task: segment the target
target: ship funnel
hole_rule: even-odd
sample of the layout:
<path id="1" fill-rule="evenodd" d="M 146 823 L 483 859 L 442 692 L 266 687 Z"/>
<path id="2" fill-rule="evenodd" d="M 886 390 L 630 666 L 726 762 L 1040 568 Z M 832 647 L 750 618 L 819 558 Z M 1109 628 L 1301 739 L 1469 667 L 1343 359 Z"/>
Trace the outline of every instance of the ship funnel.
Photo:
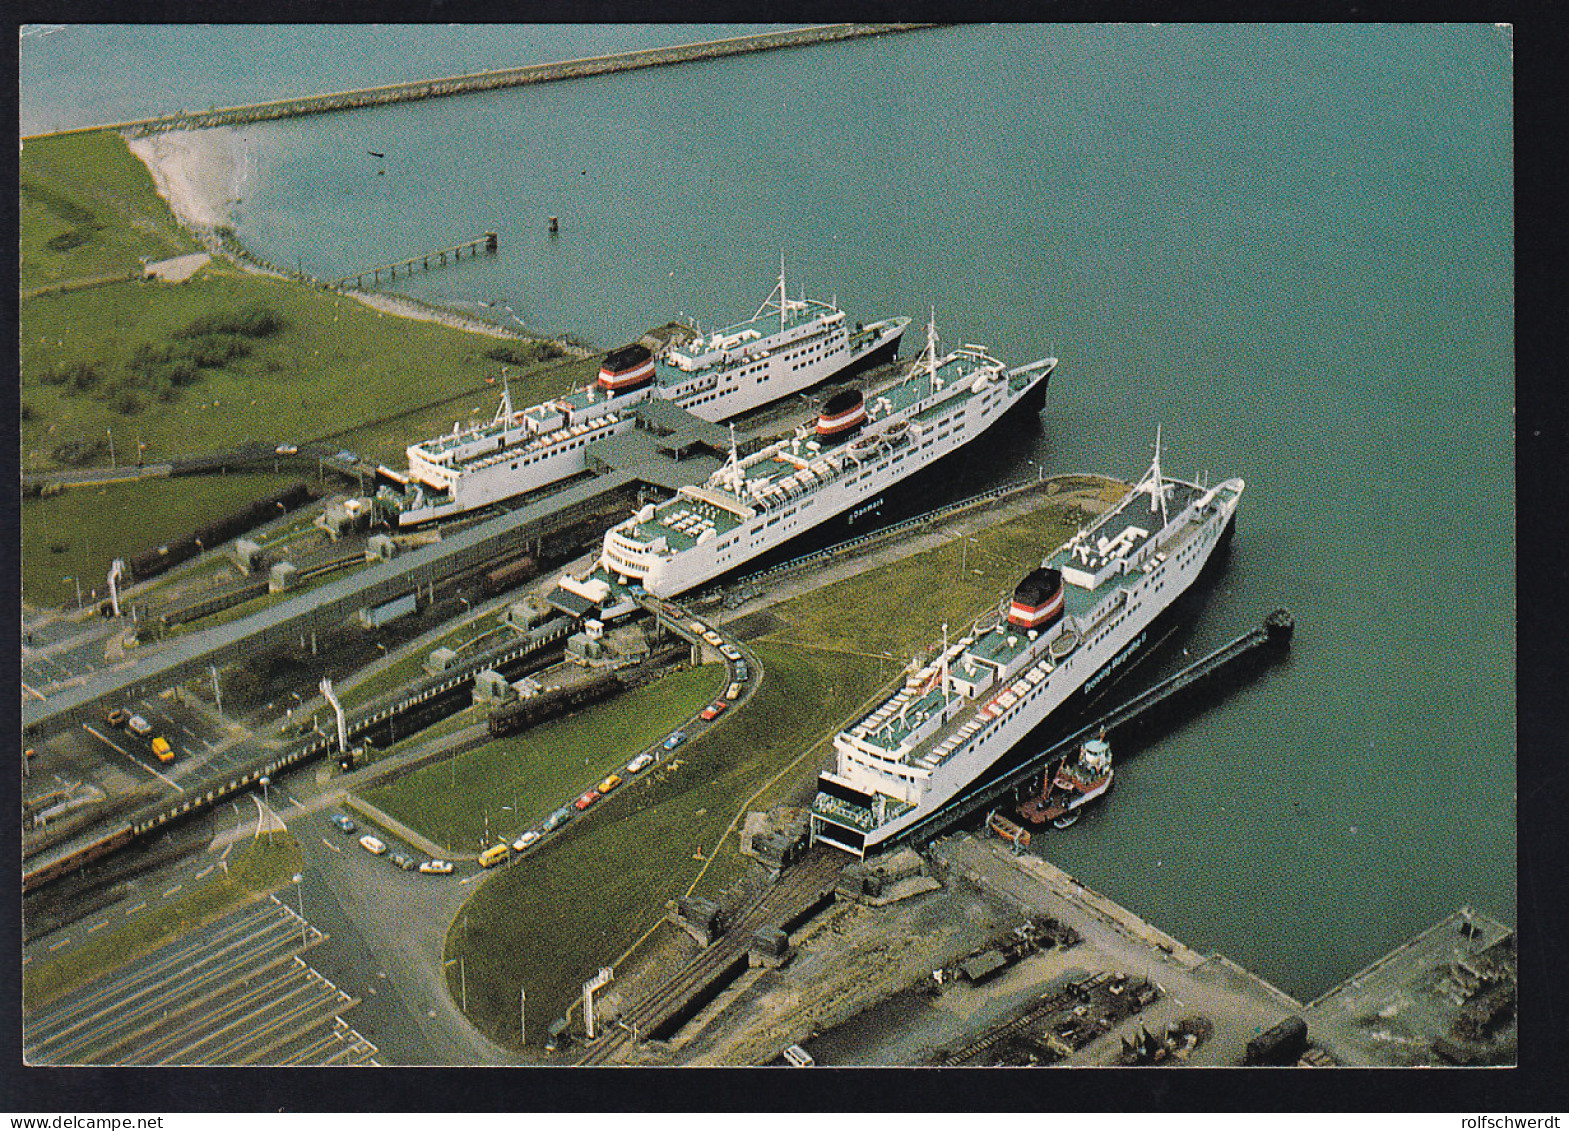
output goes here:
<path id="1" fill-rule="evenodd" d="M 598 384 L 613 396 L 639 388 L 652 382 L 655 374 L 655 363 L 651 351 L 642 345 L 635 343 L 612 352 L 605 357 L 598 376 Z"/>
<path id="2" fill-rule="evenodd" d="M 816 424 L 816 433 L 819 438 L 836 440 L 849 438 L 866 423 L 867 417 L 863 395 L 859 390 L 849 389 L 832 394 L 824 404 Z"/>
<path id="3" fill-rule="evenodd" d="M 1008 623 L 1023 629 L 1044 629 L 1060 618 L 1064 607 L 1064 589 L 1060 571 L 1050 568 L 1037 568 L 1025 576 L 1016 588 L 1008 612 Z"/>

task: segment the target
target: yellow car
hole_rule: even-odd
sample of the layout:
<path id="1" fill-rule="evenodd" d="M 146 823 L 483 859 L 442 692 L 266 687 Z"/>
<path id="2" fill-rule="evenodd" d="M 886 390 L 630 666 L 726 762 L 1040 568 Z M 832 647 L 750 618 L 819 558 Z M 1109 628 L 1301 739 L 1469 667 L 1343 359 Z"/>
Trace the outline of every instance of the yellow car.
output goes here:
<path id="1" fill-rule="evenodd" d="M 604 794 L 608 794 L 620 785 L 624 781 L 618 774 L 612 774 L 600 782 L 596 787 L 599 793 Z"/>

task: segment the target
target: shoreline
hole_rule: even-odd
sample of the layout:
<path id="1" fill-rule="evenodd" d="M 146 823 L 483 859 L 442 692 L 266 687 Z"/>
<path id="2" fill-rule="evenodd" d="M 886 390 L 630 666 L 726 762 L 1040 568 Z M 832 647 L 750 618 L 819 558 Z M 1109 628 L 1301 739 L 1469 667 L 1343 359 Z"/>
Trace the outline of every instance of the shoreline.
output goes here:
<path id="1" fill-rule="evenodd" d="M 247 176 L 237 130 L 229 126 L 201 130 L 164 132 L 136 137 L 121 135 L 131 153 L 148 169 L 158 195 L 168 204 L 177 221 L 213 256 L 221 257 L 250 273 L 308 284 L 311 278 L 273 268 L 252 256 L 228 225 L 230 206 L 239 202 L 241 182 Z M 550 337 L 525 334 L 458 311 L 408 296 L 343 288 L 336 291 L 376 311 L 418 321 L 431 321 L 452 329 L 504 340 L 550 342 L 570 356 L 586 358 L 597 352 L 564 335 Z"/>

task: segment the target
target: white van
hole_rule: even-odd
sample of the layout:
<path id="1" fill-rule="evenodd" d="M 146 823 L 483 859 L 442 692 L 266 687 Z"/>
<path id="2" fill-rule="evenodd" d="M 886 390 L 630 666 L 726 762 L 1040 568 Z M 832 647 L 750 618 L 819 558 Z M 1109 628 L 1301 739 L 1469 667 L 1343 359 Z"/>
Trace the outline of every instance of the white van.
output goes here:
<path id="1" fill-rule="evenodd" d="M 386 845 L 377 838 L 371 835 L 366 835 L 361 838 L 359 842 L 362 848 L 373 855 L 383 855 L 387 850 Z"/>

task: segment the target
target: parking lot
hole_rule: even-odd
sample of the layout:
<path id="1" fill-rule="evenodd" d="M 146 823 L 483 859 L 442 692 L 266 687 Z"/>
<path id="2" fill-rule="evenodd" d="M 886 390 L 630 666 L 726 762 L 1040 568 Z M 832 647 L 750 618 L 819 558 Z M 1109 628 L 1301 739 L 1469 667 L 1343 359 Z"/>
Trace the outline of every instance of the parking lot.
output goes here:
<path id="1" fill-rule="evenodd" d="M 188 1065 L 253 1063 L 321 1066 L 378 1064 L 376 1046 L 349 1025 L 344 1016 L 359 1002 L 309 965 L 310 951 L 322 941 L 322 933 L 277 899 L 270 897 L 65 995 L 25 1020 L 24 1057 L 32 1065 L 106 1064 Z"/>

